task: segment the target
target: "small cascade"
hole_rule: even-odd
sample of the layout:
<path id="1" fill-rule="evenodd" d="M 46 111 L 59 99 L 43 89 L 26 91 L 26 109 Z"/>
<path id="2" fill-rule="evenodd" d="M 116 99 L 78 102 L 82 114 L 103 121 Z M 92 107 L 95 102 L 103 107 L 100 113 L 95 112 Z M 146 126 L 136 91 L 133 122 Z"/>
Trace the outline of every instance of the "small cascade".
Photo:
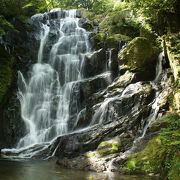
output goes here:
<path id="1" fill-rule="evenodd" d="M 90 126 L 93 126 L 95 124 L 101 124 L 105 121 L 107 121 L 108 113 L 114 113 L 114 112 L 113 108 L 110 108 L 109 110 L 109 103 L 117 98 L 115 97 L 111 98 L 109 98 L 105 99 L 103 103 L 101 104 L 99 108 L 98 107 L 94 114 L 92 120 L 90 124 Z"/>
<path id="2" fill-rule="evenodd" d="M 164 56 L 164 52 L 161 52 L 158 57 L 157 65 L 156 66 L 156 75 L 154 81 L 154 82 L 158 82 L 158 80 L 159 80 L 161 75 L 162 75 L 163 70 L 162 63 Z"/>
<path id="3" fill-rule="evenodd" d="M 161 76 L 163 73 L 162 63 L 163 59 L 163 52 L 159 55 L 156 67 L 156 74 L 155 79 L 151 82 L 150 83 L 152 87 L 155 91 L 155 96 L 154 100 L 151 104 L 151 111 L 149 116 L 146 121 L 146 123 L 144 127 L 140 136 L 136 138 L 135 139 L 131 148 L 123 153 L 120 157 L 114 158 L 108 163 L 108 166 L 107 171 L 110 172 L 116 168 L 114 165 L 114 163 L 122 159 L 124 159 L 137 151 L 139 144 L 146 134 L 146 133 L 149 127 L 150 128 L 153 123 L 158 117 L 159 109 L 160 109 L 160 105 L 163 101 L 164 98 L 163 93 L 164 95 L 164 90 L 159 89 L 157 83 L 160 83 L 161 79 Z M 127 90 L 125 89 L 122 94 L 122 96 L 129 90 Z M 129 85 L 133 87 L 133 84 Z"/>
<path id="4" fill-rule="evenodd" d="M 48 26 L 45 24 L 41 25 L 43 26 L 42 29 L 40 38 L 41 38 L 40 46 L 38 54 L 38 63 L 41 63 L 43 58 L 43 54 L 44 46 L 47 42 L 49 31 L 50 30 L 49 26 Z"/>
<path id="5" fill-rule="evenodd" d="M 111 69 L 111 65 L 112 61 L 111 63 L 112 59 L 112 49 L 111 49 L 107 52 L 108 54 L 107 58 L 106 69 L 105 67 L 106 71 L 109 71 Z"/>

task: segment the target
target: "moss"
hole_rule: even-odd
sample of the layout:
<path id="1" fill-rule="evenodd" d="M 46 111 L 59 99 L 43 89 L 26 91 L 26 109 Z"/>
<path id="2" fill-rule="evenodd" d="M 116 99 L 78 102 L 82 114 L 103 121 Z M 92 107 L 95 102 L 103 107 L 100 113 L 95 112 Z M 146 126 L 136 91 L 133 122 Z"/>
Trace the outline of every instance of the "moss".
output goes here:
<path id="1" fill-rule="evenodd" d="M 124 172 L 129 173 L 137 173 L 144 174 L 153 173 L 157 173 L 160 171 L 160 167 L 162 159 L 162 155 L 159 150 L 162 148 L 162 143 L 159 137 L 157 137 L 155 138 L 149 142 L 145 149 L 142 152 L 132 155 L 129 159 L 126 164 L 126 169 L 124 169 Z"/>
<path id="2" fill-rule="evenodd" d="M 94 157 L 96 155 L 94 154 L 96 153 L 92 152 L 88 154 L 88 158 Z"/>
<path id="3" fill-rule="evenodd" d="M 107 48 L 114 48 L 118 49 L 119 43 L 119 41 L 113 36 L 109 36 L 111 37 L 107 37 L 106 40 L 106 44 Z"/>
<path id="4" fill-rule="evenodd" d="M 120 40 L 117 38 L 113 36 L 108 36 L 104 33 L 96 33 L 98 34 L 93 34 L 92 37 L 94 41 L 94 47 L 95 49 L 106 48 L 113 48 L 118 49 L 119 43 Z"/>
<path id="5" fill-rule="evenodd" d="M 0 103 L 1 103 L 4 97 L 7 93 L 11 85 L 13 77 L 13 72 L 12 68 L 14 61 L 14 60 L 11 55 L 8 55 L 10 54 L 6 52 L 2 46 L 0 46 L 0 55 L 1 53 L 0 60 Z"/>
<path id="6" fill-rule="evenodd" d="M 173 102 L 172 100 L 173 110 L 174 110 L 179 113 L 180 113 L 180 88 L 178 87 L 174 90 L 173 95 Z M 179 83 L 178 84 L 179 86 Z"/>
<path id="7" fill-rule="evenodd" d="M 168 123 L 167 127 L 164 128 L 162 133 L 158 136 L 152 139 L 147 145 L 144 150 L 138 153 L 131 155 L 126 163 L 126 167 L 123 170 L 124 173 L 128 173 L 132 174 L 136 173 L 143 174 L 147 174 L 152 173 L 156 174 L 160 173 L 161 178 L 166 179 L 175 180 L 179 179 L 180 175 L 180 165 L 179 167 L 180 161 L 180 117 L 178 114 L 171 114 L 162 119 L 164 122 Z"/>
<path id="8" fill-rule="evenodd" d="M 169 172 L 168 171 L 168 176 L 170 180 L 174 180 L 172 179 L 177 180 L 180 178 L 180 152 L 177 152 L 174 156 L 172 162 L 172 166 Z"/>
<path id="9" fill-rule="evenodd" d="M 169 33 L 165 38 L 167 48 L 167 52 L 170 64 L 173 74 L 175 81 L 175 89 L 173 93 L 172 108 L 175 111 L 179 113 L 180 113 L 180 51 L 179 53 L 180 45 L 180 33 Z"/>
<path id="10" fill-rule="evenodd" d="M 96 33 L 98 34 L 94 34 L 92 37 L 94 41 L 94 48 L 96 49 L 100 49 L 104 47 L 105 45 L 106 38 L 106 34 L 102 33 Z"/>
<path id="11" fill-rule="evenodd" d="M 99 155 L 104 156 L 116 153 L 118 152 L 120 144 L 117 142 L 109 142 L 108 141 L 104 142 L 100 143 L 100 144 L 97 149 Z"/>

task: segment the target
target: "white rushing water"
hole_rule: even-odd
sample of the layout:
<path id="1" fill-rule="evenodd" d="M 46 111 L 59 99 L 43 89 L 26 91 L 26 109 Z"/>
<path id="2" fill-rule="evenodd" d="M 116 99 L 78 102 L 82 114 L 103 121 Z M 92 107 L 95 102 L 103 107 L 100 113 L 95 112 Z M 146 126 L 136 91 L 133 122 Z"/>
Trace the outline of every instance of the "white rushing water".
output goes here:
<path id="1" fill-rule="evenodd" d="M 71 92 L 74 85 L 77 81 L 82 79 L 81 69 L 82 67 L 85 54 L 90 51 L 90 47 L 88 39 L 89 33 L 78 25 L 79 18 L 76 18 L 76 10 L 72 10 L 68 11 L 65 11 L 65 17 L 60 18 L 59 32 L 59 36 L 55 43 L 50 50 L 48 61 L 44 62 L 44 55 L 45 57 L 44 49 L 47 43 L 50 30 L 50 26 L 48 24 L 42 24 L 41 40 L 38 55 L 37 63 L 33 65 L 30 78 L 26 81 L 20 71 L 19 73 L 19 80 L 21 83 L 19 90 L 19 94 L 21 105 L 21 113 L 22 117 L 25 122 L 28 133 L 19 141 L 17 148 L 23 148 L 34 144 L 38 144 L 51 141 L 51 140 L 59 135 L 65 134 L 68 132 L 69 106 L 71 102 Z"/>

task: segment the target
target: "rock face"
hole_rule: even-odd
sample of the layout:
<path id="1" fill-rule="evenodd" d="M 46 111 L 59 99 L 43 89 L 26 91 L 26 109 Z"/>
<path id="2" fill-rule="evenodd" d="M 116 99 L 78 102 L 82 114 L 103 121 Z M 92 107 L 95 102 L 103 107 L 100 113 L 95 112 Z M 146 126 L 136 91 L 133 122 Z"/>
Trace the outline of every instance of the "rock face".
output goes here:
<path id="1" fill-rule="evenodd" d="M 11 84 L 13 80 L 13 70 L 12 70 L 13 68 L 14 60 L 12 56 L 6 51 L 5 51 L 4 47 L 0 45 L 0 50 L 1 54 L 0 61 L 0 74 L 1 78 L 0 85 L 1 89 L 0 90 L 0 103 L 2 104 L 4 100 L 3 99 L 7 93 L 9 88 L 10 88 Z"/>
<path id="2" fill-rule="evenodd" d="M 17 88 L 16 82 L 17 80 L 17 72 L 15 67 L 16 59 L 6 51 L 2 45 L 0 45 L 0 55 L 1 53 L 0 62 L 0 125 L 0 148 L 5 147 L 10 147 L 17 142 L 17 141 L 23 134 L 23 130 L 20 128 L 24 128 L 22 120 L 21 122 L 20 111 L 20 105 L 18 101 L 16 91 L 13 90 Z"/>
<path id="3" fill-rule="evenodd" d="M 19 33 L 13 32 L 7 32 L 7 34 L 1 38 L 0 47 L 1 54 L 0 69 L 0 75 L 2 71 L 0 87 L 2 93 L 0 96 L 0 125 L 1 123 L 0 130 L 0 148 L 9 147 L 14 147 L 19 140 L 25 133 L 25 128 L 24 123 L 21 117 L 21 113 L 20 104 L 18 97 L 18 88 L 17 84 L 18 78 L 18 71 L 20 71 L 27 75 L 27 71 L 36 60 L 37 53 L 39 46 L 39 38 L 35 32 L 30 33 L 25 31 L 27 28 L 23 23 L 16 19 L 12 19 L 12 23 L 16 29 L 18 29 Z"/>
<path id="4" fill-rule="evenodd" d="M 60 22 L 59 18 L 65 18 L 65 11 L 57 9 L 47 13 L 34 15 L 32 18 L 27 20 L 27 22 L 30 27 L 28 32 L 22 31 L 26 28 L 18 21 L 14 21 L 15 26 L 20 32 L 19 37 L 17 34 L 8 32 L 6 36 L 2 38 L 2 42 L 3 46 L 10 48 L 12 54 L 15 58 L 15 63 L 16 65 L 14 69 L 16 76 L 12 82 L 13 91 L 9 99 L 3 107 L 1 118 L 1 123 L 4 130 L 2 131 L 3 135 L 1 139 L 1 148 L 6 147 L 10 147 L 15 146 L 19 138 L 23 136 L 25 132 L 24 124 L 21 118 L 20 111 L 20 104 L 17 98 L 18 89 L 17 84 L 17 71 L 21 71 L 26 79 L 30 74 L 26 73 L 31 69 L 33 63 L 37 62 L 37 56 L 41 38 L 42 23 L 48 22 L 49 32 L 47 38 L 48 43 L 45 44 L 43 51 L 43 62 L 48 62 L 49 58 L 50 51 L 52 47 L 60 36 L 59 31 Z M 73 130 L 88 126 L 91 120 L 91 119 L 84 115 L 86 112 L 86 108 L 90 101 L 88 100 L 93 94 L 98 92 L 106 88 L 118 74 L 117 55 L 118 51 L 112 50 L 111 54 L 112 58 L 110 57 L 109 50 L 104 47 L 90 54 L 87 54 L 83 65 L 84 67 L 82 74 L 84 76 L 84 80 L 78 82 L 73 88 L 71 98 L 72 103 L 70 104 L 69 111 L 70 115 L 69 122 L 69 130 Z M 79 25 L 83 28 L 89 30 L 93 27 L 90 21 L 82 17 L 79 21 Z M 69 44 L 68 37 L 62 46 L 58 48 L 58 55 L 65 55 L 67 52 L 67 47 L 65 47 Z M 71 27 L 64 25 L 62 28 L 62 32 L 67 33 L 72 33 L 74 28 L 73 23 Z M 63 84 L 64 80 L 63 69 L 60 73 L 60 83 Z M 60 72 L 59 68 L 63 64 L 57 64 L 55 70 Z M 76 16 L 80 19 L 80 13 L 81 12 L 77 11 Z M 80 52 L 84 54 L 83 47 L 79 47 L 78 50 L 83 50 Z M 75 107 L 76 105 L 80 113 L 78 114 L 77 110 Z M 77 46 L 82 44 L 78 42 Z M 8 107 L 13 107 L 10 109 L 6 108 Z M 54 113 L 57 111 L 53 109 Z M 76 125 L 76 121 L 78 122 Z"/>
<path id="5" fill-rule="evenodd" d="M 175 90 L 173 96 L 173 106 L 172 108 L 179 113 L 180 111 L 180 62 L 179 49 L 180 37 L 179 33 L 174 33 L 176 34 L 172 34 L 164 40 L 164 49 L 167 54 L 168 59 L 169 57 L 169 62 L 172 69 L 175 81 Z"/>
<path id="6" fill-rule="evenodd" d="M 79 26 L 87 30 L 88 31 L 92 31 L 93 30 L 93 26 L 88 19 L 84 18 L 81 18 L 79 22 Z"/>

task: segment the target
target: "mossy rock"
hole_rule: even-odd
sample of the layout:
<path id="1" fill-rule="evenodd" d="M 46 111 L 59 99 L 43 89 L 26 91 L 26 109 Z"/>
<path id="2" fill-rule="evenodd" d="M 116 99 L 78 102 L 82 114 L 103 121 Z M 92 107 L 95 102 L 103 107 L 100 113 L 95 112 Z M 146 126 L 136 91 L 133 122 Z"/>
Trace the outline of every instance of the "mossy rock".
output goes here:
<path id="1" fill-rule="evenodd" d="M 157 55 L 159 51 L 158 51 L 157 47 L 153 47 L 151 43 L 147 38 L 141 37 L 136 37 L 136 38 L 132 40 L 120 54 L 119 56 L 122 63 L 132 68 L 130 69 L 142 68 L 146 68 L 146 65 L 156 60 Z"/>
<path id="2" fill-rule="evenodd" d="M 155 173 L 159 173 L 161 168 L 161 163 L 163 160 L 163 156 L 161 152 L 160 153 L 160 148 L 162 151 L 162 142 L 160 138 L 158 136 L 150 141 L 144 150 L 139 153 L 134 154 L 129 157 L 127 162 L 126 163 L 126 168 L 123 169 L 124 174 L 125 173 L 136 174 L 142 174 Z"/>
<path id="3" fill-rule="evenodd" d="M 107 36 L 106 43 L 107 48 L 113 48 L 118 49 L 119 43 L 119 41 L 113 36 L 109 36 L 108 38 Z"/>
<path id="4" fill-rule="evenodd" d="M 117 153 L 119 149 L 120 143 L 115 141 L 104 141 L 106 142 L 101 142 L 97 149 L 97 151 L 100 156 L 106 156 L 112 154 Z"/>
<path id="5" fill-rule="evenodd" d="M 91 152 L 88 154 L 88 158 L 91 158 L 95 156 L 95 152 Z"/>
<path id="6" fill-rule="evenodd" d="M 132 40 L 132 38 L 128 36 L 121 34 L 113 34 L 112 36 L 118 41 L 120 41 L 127 42 Z"/>
<path id="7" fill-rule="evenodd" d="M 106 48 L 113 48 L 118 49 L 120 39 L 116 38 L 118 37 L 112 36 L 108 36 L 104 33 L 98 33 L 96 34 L 92 34 L 91 38 L 93 39 L 94 45 L 94 49 L 98 50 L 99 49 L 104 48 L 108 49 Z"/>
<path id="8" fill-rule="evenodd" d="M 101 48 L 105 47 L 106 35 L 105 33 L 99 33 L 95 34 L 92 34 L 90 38 L 92 38 L 93 42 L 93 46 L 95 50 L 101 49 Z"/>
<path id="9" fill-rule="evenodd" d="M 3 46 L 0 46 L 0 102 L 1 104 L 3 100 L 7 94 L 10 87 L 12 83 L 13 75 L 13 68 L 14 58 L 6 51 L 5 50 Z"/>
<path id="10" fill-rule="evenodd" d="M 161 122 L 166 123 L 162 129 L 160 130 L 163 130 L 158 136 L 149 141 L 147 145 L 144 149 L 144 150 L 138 153 L 134 154 L 129 157 L 124 169 L 121 170 L 125 173 L 136 174 L 147 174 L 151 173 L 156 174 L 160 174 L 160 177 L 163 179 L 178 180 L 180 176 L 180 155 L 180 129 L 179 131 L 180 125 L 180 116 L 177 114 L 170 114 L 161 118 Z"/>
<path id="11" fill-rule="evenodd" d="M 136 72 L 138 74 L 139 78 L 146 78 L 140 80 L 150 80 L 154 78 L 155 72 L 156 61 L 159 53 L 159 51 L 158 47 L 152 45 L 152 44 L 147 38 L 141 37 L 136 37 L 128 44 L 124 50 L 120 52 L 119 57 L 119 64 L 127 65 L 132 72 Z M 139 75 L 138 73 L 139 71 Z"/>
<path id="12" fill-rule="evenodd" d="M 174 90 L 173 95 L 173 103 L 172 101 L 173 108 L 176 112 L 180 114 L 180 88 L 178 87 Z"/>

